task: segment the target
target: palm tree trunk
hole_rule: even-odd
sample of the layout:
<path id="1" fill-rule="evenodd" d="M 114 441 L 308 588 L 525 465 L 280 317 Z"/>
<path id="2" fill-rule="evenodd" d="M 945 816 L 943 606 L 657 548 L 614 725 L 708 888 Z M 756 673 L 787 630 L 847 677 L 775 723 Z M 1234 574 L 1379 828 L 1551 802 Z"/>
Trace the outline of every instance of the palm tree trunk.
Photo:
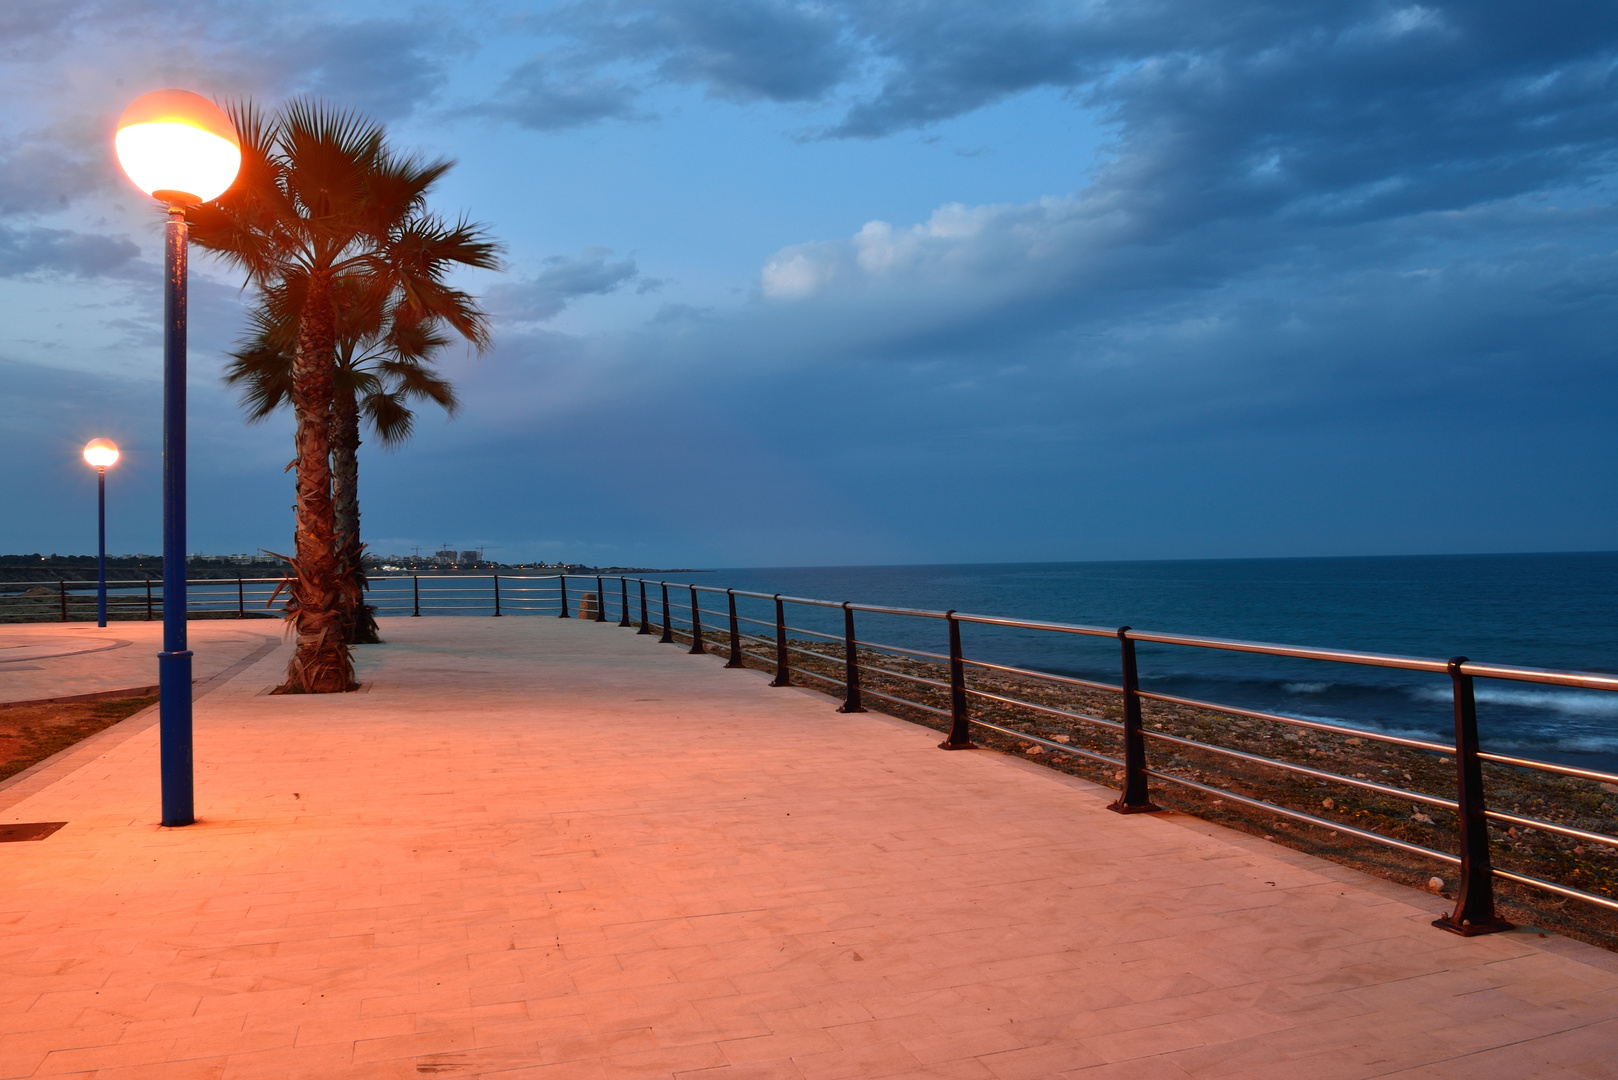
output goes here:
<path id="1" fill-rule="evenodd" d="M 296 644 L 283 691 L 326 693 L 351 690 L 354 684 L 352 663 L 341 621 L 346 583 L 339 574 L 334 539 L 330 434 L 333 391 L 335 387 L 335 319 L 329 279 L 312 274 L 301 318 L 293 368 L 292 400 L 296 418 L 296 535 L 288 616 L 295 624 Z"/>
<path id="2" fill-rule="evenodd" d="M 357 491 L 357 450 L 360 444 L 359 409 L 352 386 L 342 384 L 334 393 L 331 421 L 331 452 L 333 479 L 334 521 L 340 573 L 347 583 L 342 595 L 345 602 L 342 620 L 344 640 L 352 644 L 380 643 L 373 607 L 363 601 L 368 585 L 363 564 L 364 547 L 360 540 L 360 515 Z"/>

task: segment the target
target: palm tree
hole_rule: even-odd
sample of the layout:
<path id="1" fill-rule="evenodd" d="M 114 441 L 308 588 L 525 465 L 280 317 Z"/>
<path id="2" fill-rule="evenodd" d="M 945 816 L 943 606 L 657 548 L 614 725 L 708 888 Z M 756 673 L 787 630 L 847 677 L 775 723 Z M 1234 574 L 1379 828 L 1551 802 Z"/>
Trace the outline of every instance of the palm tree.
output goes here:
<path id="1" fill-rule="evenodd" d="M 340 278 L 333 290 L 337 298 L 336 373 L 330 432 L 333 485 L 334 527 L 342 572 L 353 584 L 344 590 L 345 599 L 362 596 L 368 585 L 363 566 L 364 546 L 360 539 L 357 455 L 362 417 L 385 448 L 394 449 L 412 436 L 415 418 L 410 402 L 431 401 L 453 414 L 458 405 L 452 386 L 433 371 L 429 357 L 450 342 L 428 323 L 413 323 L 398 304 L 385 314 L 375 303 L 374 291 L 356 290 L 350 280 Z M 296 315 L 273 295 L 267 295 L 249 314 L 250 333 L 226 370 L 226 383 L 240 387 L 249 423 L 261 421 L 290 400 L 295 330 L 288 325 Z M 350 605 L 343 618 L 346 639 L 352 644 L 379 642 L 373 609 L 362 601 Z"/>
<path id="2" fill-rule="evenodd" d="M 496 246 L 465 221 L 452 228 L 425 211 L 425 194 L 452 163 L 398 157 L 386 145 L 382 127 L 356 114 L 311 101 L 293 101 L 268 122 L 249 103 L 230 107 L 242 146 L 242 168 L 230 192 L 190 214 L 192 240 L 242 270 L 291 332 L 291 375 L 287 391 L 296 419 L 296 526 L 287 611 L 296 628 L 296 645 L 284 691 L 337 693 L 355 686 L 343 615 L 361 601 L 352 578 L 344 574 L 337 540 L 331 466 L 332 413 L 337 380 L 337 283 L 347 281 L 380 306 L 391 296 L 406 315 L 400 325 L 440 320 L 481 344 L 482 318 L 473 299 L 443 282 L 450 263 L 494 268 Z M 422 262 L 422 237 L 447 236 L 438 260 Z"/>

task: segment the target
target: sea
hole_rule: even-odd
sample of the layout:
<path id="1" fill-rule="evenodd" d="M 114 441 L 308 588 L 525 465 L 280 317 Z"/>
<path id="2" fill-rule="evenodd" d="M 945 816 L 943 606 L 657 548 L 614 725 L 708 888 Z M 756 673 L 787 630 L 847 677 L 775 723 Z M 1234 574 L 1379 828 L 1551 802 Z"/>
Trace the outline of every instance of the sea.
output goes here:
<path id="1" fill-rule="evenodd" d="M 1576 671 L 1618 674 L 1618 552 L 1588 553 L 724 569 L 662 576 L 678 582 L 830 600 L 1019 617 L 1029 619 L 1446 659 L 1461 655 L 1481 661 Z M 1452 685 L 1445 675 L 1142 643 L 1137 648 L 1142 689 L 1384 732 L 1453 741 Z M 1483 748 L 1618 772 L 1618 694 L 1479 678 L 1475 685 Z M 964 624 L 963 652 L 968 657 L 1116 684 L 1120 678 L 1117 640 Z M 946 623 L 861 612 L 857 628 L 860 639 L 936 653 L 947 651 Z M 842 612 L 789 605 L 788 624 L 841 638 Z M 739 613 L 766 623 L 774 618 L 770 601 L 743 600 Z M 689 604 L 689 592 L 673 590 L 671 605 Z M 721 608 L 722 598 L 704 599 L 703 608 Z"/>

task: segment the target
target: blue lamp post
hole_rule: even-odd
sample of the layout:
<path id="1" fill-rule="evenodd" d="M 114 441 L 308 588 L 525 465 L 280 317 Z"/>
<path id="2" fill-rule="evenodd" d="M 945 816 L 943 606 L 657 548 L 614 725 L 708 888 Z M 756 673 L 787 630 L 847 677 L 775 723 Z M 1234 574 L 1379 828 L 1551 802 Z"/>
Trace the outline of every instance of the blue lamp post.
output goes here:
<path id="1" fill-rule="evenodd" d="M 97 625 L 104 628 L 107 624 L 105 479 L 106 469 L 119 459 L 120 453 L 115 443 L 105 438 L 98 438 L 90 441 L 83 450 L 84 459 L 98 471 L 98 570 Z"/>
<path id="2" fill-rule="evenodd" d="M 163 651 L 159 653 L 160 745 L 163 826 L 184 826 L 194 822 L 191 689 L 192 655 L 186 644 L 186 433 L 187 235 L 186 208 L 215 199 L 230 187 L 241 165 L 240 143 L 232 122 L 219 107 L 190 91 L 167 89 L 146 93 L 127 108 L 117 124 L 116 150 L 123 169 L 135 185 L 167 207 L 165 238 L 163 497 L 164 545 L 163 572 Z"/>

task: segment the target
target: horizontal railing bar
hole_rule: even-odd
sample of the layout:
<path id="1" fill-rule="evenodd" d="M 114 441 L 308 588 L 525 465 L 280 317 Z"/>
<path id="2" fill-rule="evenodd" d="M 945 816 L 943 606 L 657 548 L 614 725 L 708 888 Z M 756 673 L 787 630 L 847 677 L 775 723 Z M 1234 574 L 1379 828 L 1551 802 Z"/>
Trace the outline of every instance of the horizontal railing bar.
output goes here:
<path id="1" fill-rule="evenodd" d="M 1588 672 L 1560 672 L 1544 669 L 1468 661 L 1459 666 L 1462 672 L 1477 677 L 1612 691 L 1618 690 L 1618 675 Z"/>
<path id="2" fill-rule="evenodd" d="M 1021 739 L 1034 742 L 1058 751 L 1106 763 L 1118 767 L 1124 767 L 1123 761 L 1095 752 L 1060 743 L 1038 736 L 1018 731 L 978 719 L 970 719 L 971 724 Z"/>
<path id="3" fill-rule="evenodd" d="M 1114 638 L 1118 636 L 1118 628 L 1108 628 L 1034 620 L 1027 620 L 1010 617 L 968 614 L 958 612 L 954 615 L 957 621 L 968 623 L 1084 635 Z"/>
<path id="4" fill-rule="evenodd" d="M 1325 731 L 1453 756 L 1455 750 L 1452 746 L 1395 736 L 1319 721 L 1307 720 L 1270 713 L 1233 707 L 1204 701 L 1142 690 L 1137 693 L 1142 698 L 1265 720 L 1292 726 Z"/>
<path id="5" fill-rule="evenodd" d="M 948 619 L 948 612 L 919 609 L 913 609 L 871 604 L 860 604 L 851 602 L 849 606 L 852 610 L 872 613 L 935 619 Z"/>
<path id="6" fill-rule="evenodd" d="M 1485 816 L 1489 819 L 1508 823 L 1539 831 L 1548 832 L 1609 846 L 1618 847 L 1618 838 L 1537 819 L 1523 817 L 1515 814 L 1492 810 L 1485 810 Z"/>
<path id="7" fill-rule="evenodd" d="M 1482 760 L 1496 763 L 1542 771 L 1600 782 L 1618 784 L 1618 775 L 1601 771 L 1515 757 L 1480 751 L 1477 756 Z"/>
<path id="8" fill-rule="evenodd" d="M 784 603 L 840 609 L 843 606 L 841 602 L 789 596 L 783 594 L 778 598 Z"/>
<path id="9" fill-rule="evenodd" d="M 858 666 L 862 672 L 873 672 L 904 680 L 947 690 L 951 689 L 951 684 L 907 673 L 899 672 L 863 663 Z"/>
<path id="10" fill-rule="evenodd" d="M 1121 693 L 1123 687 L 1012 666 L 1004 665 L 963 657 L 963 662 L 967 664 L 1036 678 L 1094 689 Z"/>
<path id="11" fill-rule="evenodd" d="M 1449 671 L 1448 661 L 1315 647 L 1282 645 L 1269 643 L 1132 630 L 1126 633 L 1131 640 L 1174 645 L 1217 649 L 1221 650 L 1358 664 L 1364 666 L 1387 667 L 1443 674 Z"/>
<path id="12" fill-rule="evenodd" d="M 932 653 L 879 643 L 856 639 L 856 646 L 882 651 L 942 661 L 947 663 L 950 659 L 949 655 Z"/>
<path id="13" fill-rule="evenodd" d="M 1315 825 L 1329 830 L 1414 853 L 1453 865 L 1459 865 L 1461 861 L 1459 857 L 1309 814 L 1292 810 L 1261 800 L 1251 798 L 1172 774 L 1146 768 L 1145 773 L 1149 776 L 1198 790 L 1218 798 L 1227 799 L 1281 816 Z"/>
<path id="14" fill-rule="evenodd" d="M 821 653 L 789 643 L 787 647 L 789 651 L 828 662 L 836 663 L 846 667 L 846 659 Z M 870 669 L 860 666 L 862 671 Z"/>
<path id="15" fill-rule="evenodd" d="M 842 636 L 818 632 L 786 625 L 784 629 L 793 633 L 804 634 L 813 637 L 823 639 L 828 641 L 841 642 L 844 640 Z"/>
<path id="16" fill-rule="evenodd" d="M 870 688 L 862 686 L 861 690 L 862 696 L 874 697 L 893 702 L 904 706 L 911 707 L 943 717 L 950 717 L 951 713 L 947 710 L 938 708 L 880 692 Z"/>
<path id="17" fill-rule="evenodd" d="M 835 678 L 806 669 L 798 668 L 794 668 L 792 672 L 796 675 L 804 675 L 840 686 L 845 686 L 847 685 L 845 680 Z"/>
<path id="18" fill-rule="evenodd" d="M 1143 732 L 1145 736 L 1214 753 L 1321 779 L 1333 783 L 1374 791 L 1384 795 L 1432 805 L 1453 811 L 1458 810 L 1458 803 L 1451 800 L 1333 773 L 1224 747 L 1208 744 L 1144 727 Z"/>
<path id="19" fill-rule="evenodd" d="M 965 693 L 978 697 L 996 701 L 1014 706 L 1027 708 L 1046 713 L 1067 717 L 1121 730 L 1124 725 L 1119 722 L 1024 701 L 993 694 L 968 687 Z M 947 684 L 939 684 L 947 688 Z"/>
<path id="20" fill-rule="evenodd" d="M 1618 902 L 1611 898 L 1560 885 L 1535 878 L 1492 867 L 1493 876 L 1528 887 L 1544 890 L 1567 897 L 1583 901 L 1618 912 Z"/>

